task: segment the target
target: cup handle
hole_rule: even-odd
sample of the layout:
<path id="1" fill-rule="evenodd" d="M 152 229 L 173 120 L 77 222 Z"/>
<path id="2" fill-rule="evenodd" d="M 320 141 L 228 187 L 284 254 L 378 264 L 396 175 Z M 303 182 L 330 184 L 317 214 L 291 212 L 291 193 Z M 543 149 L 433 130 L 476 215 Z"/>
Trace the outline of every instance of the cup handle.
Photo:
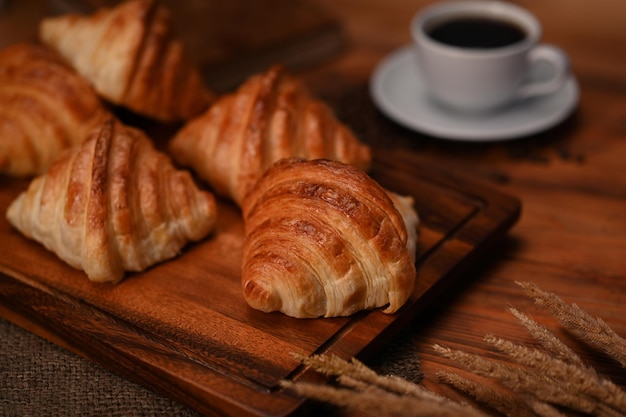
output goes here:
<path id="1" fill-rule="evenodd" d="M 559 48 L 555 46 L 546 44 L 542 44 L 533 48 L 530 52 L 528 57 L 531 66 L 540 61 L 546 62 L 552 66 L 554 71 L 554 75 L 549 80 L 523 85 L 519 91 L 519 95 L 523 98 L 549 94 L 561 89 L 569 77 L 570 71 L 570 64 L 567 55 Z"/>

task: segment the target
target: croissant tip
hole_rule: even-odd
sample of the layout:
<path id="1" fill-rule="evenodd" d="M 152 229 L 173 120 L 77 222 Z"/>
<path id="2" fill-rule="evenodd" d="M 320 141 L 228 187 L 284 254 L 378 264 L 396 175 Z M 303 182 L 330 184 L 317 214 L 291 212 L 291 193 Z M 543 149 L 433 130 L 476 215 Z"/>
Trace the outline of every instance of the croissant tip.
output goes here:
<path id="1" fill-rule="evenodd" d="M 282 301 L 279 295 L 273 290 L 271 286 L 266 286 L 261 282 L 249 279 L 244 281 L 243 287 L 244 297 L 247 303 L 253 308 L 265 312 L 280 311 L 282 305 Z"/>

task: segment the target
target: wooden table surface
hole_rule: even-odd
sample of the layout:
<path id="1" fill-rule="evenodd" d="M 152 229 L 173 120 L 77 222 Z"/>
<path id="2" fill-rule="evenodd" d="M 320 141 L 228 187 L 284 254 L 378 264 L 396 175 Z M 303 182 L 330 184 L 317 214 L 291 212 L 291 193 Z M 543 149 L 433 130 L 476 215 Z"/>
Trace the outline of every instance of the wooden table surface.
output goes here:
<path id="1" fill-rule="evenodd" d="M 543 41 L 561 46 L 568 54 L 581 91 L 577 111 L 562 124 L 539 134 L 510 141 L 483 143 L 473 143 L 442 140 L 405 129 L 388 120 L 375 109 L 368 94 L 369 78 L 377 64 L 390 52 L 410 42 L 408 27 L 412 14 L 431 2 L 400 0 L 389 2 L 366 0 L 313 0 L 341 22 L 347 41 L 345 49 L 331 59 L 298 71 L 319 96 L 327 98 L 367 142 L 400 148 L 427 156 L 441 166 L 459 170 L 504 192 L 516 196 L 523 202 L 521 217 L 508 236 L 489 256 L 470 270 L 454 290 L 440 300 L 413 323 L 410 328 L 419 353 L 427 387 L 458 399 L 458 393 L 437 381 L 436 371 L 454 368 L 452 363 L 433 352 L 433 343 L 491 356 L 495 353 L 482 339 L 487 332 L 521 342 L 531 342 L 531 338 L 506 309 L 513 306 L 565 336 L 555 319 L 526 297 L 515 281 L 531 281 L 605 320 L 620 335 L 626 338 L 626 69 L 626 3 L 621 0 L 589 0 L 514 1 L 535 14 L 544 26 Z M 585 359 L 619 384 L 626 387 L 626 371 L 585 346 L 578 344 L 574 347 Z"/>
<path id="2" fill-rule="evenodd" d="M 412 325 L 425 376 L 424 385 L 458 399 L 454 390 L 437 383 L 436 371 L 449 369 L 453 364 L 432 351 L 434 343 L 488 356 L 494 353 L 482 339 L 487 332 L 522 342 L 531 342 L 531 338 L 506 310 L 513 305 L 563 335 L 557 322 L 525 296 L 514 281 L 531 281 L 602 318 L 622 337 L 626 337 L 626 69 L 626 3 L 616 0 L 553 0 L 547 2 L 522 0 L 513 2 L 534 12 L 543 25 L 543 41 L 558 45 L 567 52 L 581 91 L 580 102 L 574 114 L 561 125 L 542 133 L 509 142 L 472 144 L 434 139 L 416 132 L 405 131 L 400 134 L 390 126 L 389 130 L 402 139 L 388 144 L 428 156 L 439 164 L 457 168 L 521 199 L 523 214 L 505 242 L 470 273 L 456 290 Z M 377 63 L 393 50 L 410 42 L 408 26 L 413 13 L 432 2 L 397 0 L 392 2 L 317 0 L 343 22 L 350 39 L 350 48 L 341 57 L 308 73 L 317 90 L 324 91 L 357 89 L 366 84 Z M 579 353 L 620 384 L 626 386 L 626 370 L 579 345 Z M 369 140 L 385 142 L 384 132 L 364 133 Z"/>

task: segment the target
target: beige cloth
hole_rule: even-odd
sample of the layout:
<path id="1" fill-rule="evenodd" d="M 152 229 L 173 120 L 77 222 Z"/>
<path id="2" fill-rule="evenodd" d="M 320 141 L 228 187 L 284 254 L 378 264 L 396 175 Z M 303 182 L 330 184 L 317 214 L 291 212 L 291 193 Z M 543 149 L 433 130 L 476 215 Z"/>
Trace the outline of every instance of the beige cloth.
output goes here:
<path id="1" fill-rule="evenodd" d="M 169 399 L 120 377 L 91 362 L 22 329 L 0 318 L 0 415 L 10 417 L 62 417 L 81 416 L 85 417 L 116 416 L 132 417 L 136 416 L 149 417 L 194 417 L 200 415 L 193 411 Z"/>

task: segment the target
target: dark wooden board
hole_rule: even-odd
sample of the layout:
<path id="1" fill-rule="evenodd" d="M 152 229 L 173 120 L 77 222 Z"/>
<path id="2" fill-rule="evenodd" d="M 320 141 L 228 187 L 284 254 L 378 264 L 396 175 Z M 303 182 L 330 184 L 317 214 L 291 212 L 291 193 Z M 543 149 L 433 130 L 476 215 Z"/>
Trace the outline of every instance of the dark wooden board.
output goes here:
<path id="1" fill-rule="evenodd" d="M 417 288 L 409 302 L 395 315 L 385 315 L 378 310 L 363 312 L 347 318 L 297 320 L 278 313 L 266 314 L 250 309 L 240 295 L 240 267 L 243 227 L 238 208 L 221 201 L 219 227 L 213 237 L 187 247 L 176 259 L 158 265 L 142 273 L 131 274 L 118 285 L 91 284 L 84 274 L 66 265 L 36 242 L 27 240 L 11 227 L 3 216 L 0 220 L 0 315 L 35 333 L 82 355 L 111 370 L 209 415 L 247 416 L 287 416 L 303 409 L 304 401 L 280 390 L 278 384 L 283 379 L 312 378 L 291 354 L 333 353 L 345 358 L 371 355 L 456 279 L 463 279 L 462 270 L 486 251 L 518 220 L 521 202 L 514 198 L 408 154 L 375 150 L 375 163 L 371 175 L 383 185 L 396 192 L 412 195 L 421 219 L 417 261 Z M 3 212 L 27 183 L 0 177 L 0 208 Z"/>

